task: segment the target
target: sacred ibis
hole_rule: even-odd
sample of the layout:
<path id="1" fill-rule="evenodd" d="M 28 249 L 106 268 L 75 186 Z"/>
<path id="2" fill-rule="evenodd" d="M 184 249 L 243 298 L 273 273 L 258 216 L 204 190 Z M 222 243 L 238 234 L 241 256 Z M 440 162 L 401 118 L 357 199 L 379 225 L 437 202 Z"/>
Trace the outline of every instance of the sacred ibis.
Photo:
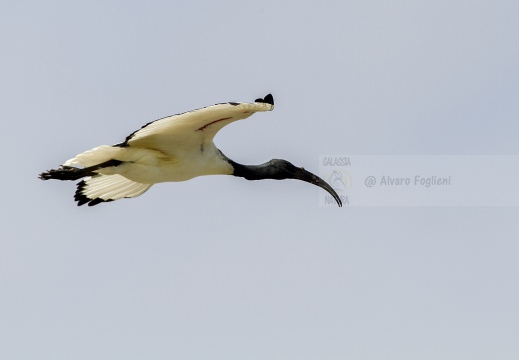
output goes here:
<path id="1" fill-rule="evenodd" d="M 223 154 L 213 143 L 213 138 L 220 129 L 234 121 L 247 118 L 256 112 L 274 110 L 273 96 L 269 94 L 250 103 L 226 102 L 163 118 L 149 123 L 131 134 L 122 142 L 111 146 L 103 145 L 82 153 L 67 161 L 57 169 L 47 171 L 40 174 L 39 179 L 75 180 L 84 179 L 78 183 L 75 197 L 78 207 L 86 203 L 90 206 L 123 198 L 132 198 L 141 195 L 155 183 L 183 181 L 204 175 L 232 175 L 250 180 L 277 179 L 297 179 L 319 186 L 331 194 L 339 206 L 342 206 L 341 199 L 330 185 L 314 174 L 285 160 L 273 159 L 261 165 L 244 165 L 236 163 Z"/>

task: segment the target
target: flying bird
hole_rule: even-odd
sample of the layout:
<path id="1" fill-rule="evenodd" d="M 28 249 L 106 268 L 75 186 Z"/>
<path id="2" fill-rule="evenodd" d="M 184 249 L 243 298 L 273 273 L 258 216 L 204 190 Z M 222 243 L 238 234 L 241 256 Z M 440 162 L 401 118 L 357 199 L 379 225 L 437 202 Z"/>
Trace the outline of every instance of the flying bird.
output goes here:
<path id="1" fill-rule="evenodd" d="M 251 180 L 276 179 L 295 179 L 304 181 L 322 188 L 332 195 L 338 206 L 342 206 L 341 199 L 330 185 L 314 174 L 285 160 L 273 159 L 261 165 L 243 165 L 235 162 L 226 156 L 215 146 L 213 139 L 217 132 L 225 126 L 235 121 L 247 118 L 256 112 L 274 110 L 274 98 L 270 93 L 252 103 L 226 102 L 159 119 L 149 123 L 131 134 L 122 142 L 111 146 L 103 145 L 82 153 L 67 161 L 57 169 L 50 170 L 39 174 L 40 179 L 74 180 L 84 179 L 78 183 L 74 198 L 78 206 L 86 204 L 90 206 L 124 198 L 132 198 L 142 195 L 155 183 L 185 181 L 202 175 L 231 175 Z"/>

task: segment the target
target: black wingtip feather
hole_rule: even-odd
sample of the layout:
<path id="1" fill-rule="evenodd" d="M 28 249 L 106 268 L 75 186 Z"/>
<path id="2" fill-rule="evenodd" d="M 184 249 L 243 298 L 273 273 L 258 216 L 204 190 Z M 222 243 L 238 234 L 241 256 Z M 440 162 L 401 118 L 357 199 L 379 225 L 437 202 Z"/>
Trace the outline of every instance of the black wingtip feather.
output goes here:
<path id="1" fill-rule="evenodd" d="M 86 184 L 84 180 L 81 180 L 77 185 L 77 189 L 74 196 L 74 200 L 77 202 L 77 206 L 81 206 L 90 201 L 91 200 L 84 195 L 83 196 L 82 192 Z"/>
<path id="2" fill-rule="evenodd" d="M 255 100 L 255 102 L 264 103 L 271 104 L 269 105 L 274 105 L 274 100 L 272 94 L 268 93 L 264 98 L 259 98 Z"/>
<path id="3" fill-rule="evenodd" d="M 267 94 L 264 98 L 264 102 L 270 104 L 270 105 L 274 105 L 274 100 L 272 94 L 268 93 L 270 94 Z"/>
<path id="4" fill-rule="evenodd" d="M 94 199 L 88 203 L 88 206 L 94 206 L 100 203 L 106 202 L 110 202 L 113 201 L 112 199 L 106 200 L 99 198 L 95 198 L 97 199 Z"/>
<path id="5" fill-rule="evenodd" d="M 86 182 L 83 180 L 77 184 L 77 189 L 74 196 L 74 200 L 77 202 L 77 206 L 81 206 L 87 204 L 89 205 L 87 206 L 94 206 L 100 203 L 105 202 L 110 202 L 114 200 L 110 199 L 106 200 L 99 198 L 93 198 L 95 199 L 90 198 L 83 194 L 83 190 L 84 190 L 86 186 Z"/>

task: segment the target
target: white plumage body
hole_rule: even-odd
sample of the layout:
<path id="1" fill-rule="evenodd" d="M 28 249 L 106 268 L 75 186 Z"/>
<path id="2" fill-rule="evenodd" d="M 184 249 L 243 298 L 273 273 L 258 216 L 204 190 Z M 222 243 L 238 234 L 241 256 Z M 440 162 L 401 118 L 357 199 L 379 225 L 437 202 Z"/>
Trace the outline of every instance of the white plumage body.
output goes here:
<path id="1" fill-rule="evenodd" d="M 186 181 L 198 176 L 208 175 L 231 174 L 233 170 L 230 164 L 221 157 L 220 152 L 212 141 L 200 150 L 200 145 L 198 152 L 189 151 L 179 148 L 174 155 L 151 149 L 135 147 L 116 147 L 103 145 L 78 155 L 74 158 L 67 161 L 64 165 L 69 166 L 79 165 L 86 167 L 95 165 L 112 159 L 125 162 L 117 167 L 108 167 L 98 170 L 98 174 L 109 175 L 119 174 L 132 181 L 149 184 L 168 182 Z"/>

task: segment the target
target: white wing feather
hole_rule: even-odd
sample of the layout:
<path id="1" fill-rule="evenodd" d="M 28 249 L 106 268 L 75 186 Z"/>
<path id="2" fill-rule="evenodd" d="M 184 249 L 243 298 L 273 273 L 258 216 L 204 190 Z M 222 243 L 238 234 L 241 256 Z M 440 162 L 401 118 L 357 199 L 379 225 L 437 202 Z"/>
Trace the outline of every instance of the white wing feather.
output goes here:
<path id="1" fill-rule="evenodd" d="M 104 175 L 100 174 L 87 178 L 80 183 L 76 192 L 76 200 L 84 199 L 84 203 L 98 198 L 107 201 L 116 200 L 124 198 L 131 198 L 139 196 L 149 189 L 154 184 L 145 184 L 132 181 L 118 174 L 110 175 Z"/>
<path id="2" fill-rule="evenodd" d="M 160 119 L 146 125 L 139 130 L 128 136 L 125 143 L 131 147 L 139 147 L 148 148 L 161 151 L 167 154 L 175 154 L 179 148 L 187 149 L 185 148 L 198 147 L 203 143 L 211 142 L 218 131 L 225 126 L 235 121 L 247 118 L 256 112 L 273 110 L 274 106 L 268 103 L 231 103 L 219 104 Z"/>

